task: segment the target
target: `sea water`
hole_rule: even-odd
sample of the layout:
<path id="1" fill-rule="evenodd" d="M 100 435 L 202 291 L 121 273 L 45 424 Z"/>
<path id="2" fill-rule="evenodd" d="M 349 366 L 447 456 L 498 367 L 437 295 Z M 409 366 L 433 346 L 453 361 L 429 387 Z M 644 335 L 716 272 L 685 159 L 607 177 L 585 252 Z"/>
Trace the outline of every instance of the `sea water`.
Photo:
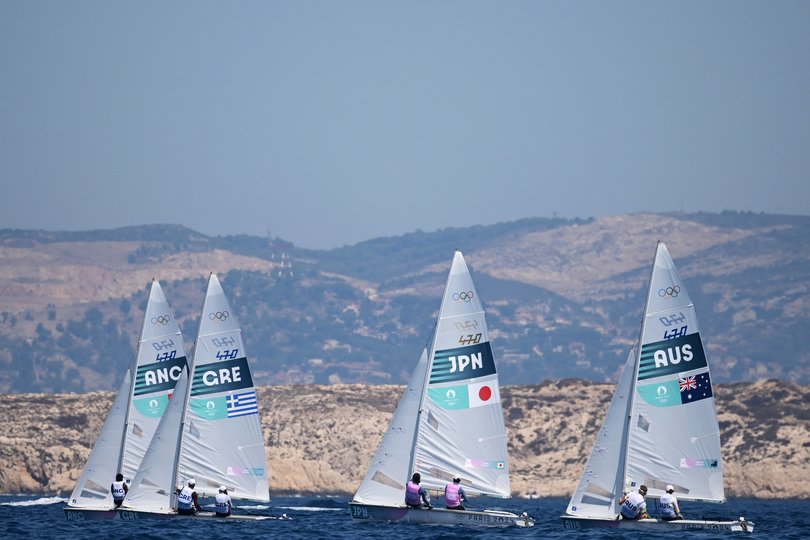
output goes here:
<path id="1" fill-rule="evenodd" d="M 351 518 L 347 497 L 284 497 L 274 498 L 270 505 L 237 504 L 237 513 L 248 513 L 290 518 L 254 522 L 202 519 L 68 522 L 62 511 L 67 499 L 56 497 L 21 496 L 0 496 L 0 538 L 75 539 L 106 538 L 123 540 L 131 538 L 140 540 L 178 538 L 243 540 L 264 538 L 349 540 L 360 539 L 412 540 L 416 538 L 454 539 L 478 538 L 489 540 L 495 538 L 580 538 L 651 539 L 650 535 L 637 532 L 596 530 L 584 531 L 564 531 L 559 517 L 566 507 L 567 499 L 555 498 L 495 500 L 475 499 L 470 508 L 496 508 L 517 513 L 528 512 L 536 521 L 536 527 L 526 529 L 386 523 L 356 521 Z M 810 539 L 810 501 L 794 500 L 733 500 L 723 506 L 683 502 L 682 510 L 687 517 L 735 519 L 742 516 L 755 523 L 755 538 Z M 700 531 L 680 531 L 662 535 L 666 538 L 727 538 L 729 533 L 723 534 Z M 745 533 L 735 533 L 735 537 L 744 538 Z"/>

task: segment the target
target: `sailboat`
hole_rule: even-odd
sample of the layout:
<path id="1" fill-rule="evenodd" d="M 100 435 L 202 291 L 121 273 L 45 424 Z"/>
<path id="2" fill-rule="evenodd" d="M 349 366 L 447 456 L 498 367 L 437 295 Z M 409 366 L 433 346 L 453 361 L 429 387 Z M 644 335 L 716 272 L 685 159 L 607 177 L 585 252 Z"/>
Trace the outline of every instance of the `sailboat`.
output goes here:
<path id="1" fill-rule="evenodd" d="M 159 518 L 179 517 L 175 509 L 177 487 L 185 485 L 188 479 L 195 479 L 198 497 L 215 496 L 220 486 L 225 486 L 232 499 L 269 502 L 269 495 L 264 443 L 256 394 L 241 335 L 241 330 L 217 277 L 212 273 L 209 278 L 191 365 L 180 378 L 176 390 L 178 398 L 171 401 L 119 511 L 122 519 Z M 227 520 L 269 519 L 270 516 L 232 515 Z M 214 517 L 214 512 L 199 512 L 195 518 Z"/>
<path id="2" fill-rule="evenodd" d="M 429 490 L 442 490 L 455 477 L 459 477 L 467 494 L 504 498 L 510 497 L 510 488 L 507 443 L 499 392 L 498 377 L 488 335 L 484 312 L 462 253 L 455 251 L 433 335 L 424 349 L 389 425 L 366 473 L 350 504 L 352 518 L 360 520 L 403 521 L 407 522 L 501 526 L 531 526 L 535 523 L 525 512 L 521 515 L 495 510 L 453 510 L 440 508 L 440 504 L 430 510 L 405 506 L 406 483 L 414 473 L 420 473 L 423 487 Z"/>
<path id="3" fill-rule="evenodd" d="M 177 382 L 185 369 L 186 356 L 180 331 L 158 281 L 153 279 L 141 329 L 137 350 L 131 365 L 127 370 L 96 442 L 64 510 L 67 518 L 72 520 L 113 519 L 117 516 L 109 486 L 119 472 L 128 481 L 132 479 L 138 469 L 168 404 Z"/>
<path id="4" fill-rule="evenodd" d="M 618 500 L 624 493 L 637 490 L 641 485 L 647 486 L 648 514 L 655 516 L 649 504 L 660 499 L 668 485 L 673 485 L 678 501 L 725 502 L 719 429 L 708 363 L 702 342 L 693 303 L 664 243 L 658 242 L 651 272 L 639 339 L 640 347 L 634 346 L 628 356 L 607 413 L 577 487 L 561 519 L 565 528 L 622 528 L 657 532 L 702 529 L 752 532 L 754 524 L 741 517 L 737 520 L 689 519 L 670 521 L 655 518 L 632 520 L 621 518 Z"/>

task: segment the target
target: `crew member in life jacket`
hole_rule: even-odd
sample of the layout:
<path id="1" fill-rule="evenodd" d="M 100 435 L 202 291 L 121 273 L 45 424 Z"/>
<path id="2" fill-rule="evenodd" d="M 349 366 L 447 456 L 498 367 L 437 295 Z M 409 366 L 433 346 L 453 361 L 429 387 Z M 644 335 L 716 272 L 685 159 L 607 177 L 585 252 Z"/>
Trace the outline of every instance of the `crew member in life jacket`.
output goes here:
<path id="1" fill-rule="evenodd" d="M 661 518 L 666 521 L 680 520 L 684 519 L 681 514 L 677 499 L 673 494 L 675 490 L 672 485 L 666 485 L 666 493 L 660 497 Z"/>
<path id="2" fill-rule="evenodd" d="M 202 510 L 199 504 L 197 494 L 194 488 L 197 482 L 193 479 L 188 479 L 187 486 L 178 491 L 177 500 L 177 513 L 185 515 L 193 515 Z"/>
<path id="3" fill-rule="evenodd" d="M 422 508 L 422 501 L 427 509 L 432 509 L 429 496 L 426 490 L 419 485 L 421 481 L 421 475 L 418 473 L 414 473 L 410 482 L 407 483 L 406 487 L 405 502 L 407 506 L 414 508 Z"/>
<path id="4" fill-rule="evenodd" d="M 124 480 L 123 474 L 119 473 L 116 476 L 115 481 L 111 485 L 110 489 L 113 497 L 114 505 L 117 509 L 121 505 L 128 491 L 128 487 Z"/>
<path id="5" fill-rule="evenodd" d="M 445 488 L 445 505 L 447 509 L 462 510 L 466 510 L 462 503 L 467 503 L 467 498 L 464 489 L 460 485 L 460 477 L 457 476 L 453 478 L 452 483 L 448 483 Z"/>
<path id="6" fill-rule="evenodd" d="M 647 487 L 644 485 L 640 485 L 638 491 L 634 491 L 622 496 L 617 502 L 622 505 L 621 510 L 621 515 L 623 519 L 628 519 L 632 520 L 641 519 L 645 519 L 649 517 L 646 510 L 646 503 L 644 498 L 647 492 Z"/>
<path id="7" fill-rule="evenodd" d="M 215 512 L 217 517 L 227 517 L 231 515 L 232 509 L 232 503 L 231 499 L 227 493 L 226 487 L 224 485 L 219 487 L 219 491 L 215 499 Z"/>

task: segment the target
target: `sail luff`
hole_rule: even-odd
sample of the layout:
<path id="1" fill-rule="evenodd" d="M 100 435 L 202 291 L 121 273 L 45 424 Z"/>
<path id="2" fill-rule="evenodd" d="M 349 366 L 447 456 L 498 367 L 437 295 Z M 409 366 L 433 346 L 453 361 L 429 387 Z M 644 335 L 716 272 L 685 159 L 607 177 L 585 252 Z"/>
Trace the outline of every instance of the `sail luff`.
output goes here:
<path id="1" fill-rule="evenodd" d="M 139 468 L 172 395 L 176 384 L 187 362 L 185 350 L 180 330 L 158 280 L 153 278 L 132 368 L 133 378 L 129 394 L 124 443 L 122 447 L 120 470 L 127 480 L 133 478 Z"/>
<path id="2" fill-rule="evenodd" d="M 132 376 L 128 391 L 128 397 L 121 444 L 122 451 L 120 453 L 118 462 L 116 468 L 117 471 L 123 471 L 129 436 L 132 405 L 137 377 Z M 141 350 L 144 340 L 144 334 L 148 318 L 150 314 L 149 305 L 151 301 L 156 281 L 153 277 L 150 287 L 150 296 L 141 321 L 141 326 L 139 334 L 139 339 L 133 356 L 130 362 L 130 372 L 136 375 Z M 127 481 L 132 479 L 125 476 Z"/>
<path id="3" fill-rule="evenodd" d="M 656 245 L 655 252 L 649 274 L 647 285 L 647 292 L 640 325 L 639 336 L 637 342 L 638 345 L 635 351 L 630 390 L 629 412 L 624 433 L 624 449 L 623 458 L 621 462 L 621 476 L 622 484 L 619 492 L 616 492 L 617 497 L 636 486 L 629 486 L 627 480 L 627 463 L 631 445 L 631 441 L 633 430 L 629 428 L 635 415 L 636 401 L 636 384 L 640 362 L 640 358 L 644 334 L 653 286 L 653 280 L 659 251 L 663 243 L 659 240 Z"/>
<path id="4" fill-rule="evenodd" d="M 423 417 L 424 406 L 428 383 L 430 377 L 436 350 L 436 338 L 440 323 L 444 310 L 454 266 L 459 255 L 460 257 L 460 251 L 456 250 L 446 279 L 441 301 L 432 333 L 428 350 L 427 364 L 423 380 L 421 382 L 421 391 L 420 395 L 417 420 L 410 451 L 411 457 L 411 464 L 410 468 L 411 472 L 419 472 L 418 468 L 416 447 L 424 422 L 428 420 Z"/>

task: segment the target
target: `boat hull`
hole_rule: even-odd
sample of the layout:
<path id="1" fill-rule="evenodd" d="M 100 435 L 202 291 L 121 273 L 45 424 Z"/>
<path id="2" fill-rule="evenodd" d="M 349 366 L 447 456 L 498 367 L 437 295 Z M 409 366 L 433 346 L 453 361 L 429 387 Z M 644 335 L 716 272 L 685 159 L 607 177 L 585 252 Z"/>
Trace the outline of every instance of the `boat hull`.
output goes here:
<path id="1" fill-rule="evenodd" d="M 86 521 L 109 520 L 113 520 L 118 519 L 118 513 L 117 509 L 100 509 L 86 508 L 70 507 L 68 506 L 63 508 L 67 520 L 72 521 Z"/>
<path id="2" fill-rule="evenodd" d="M 667 521 L 652 519 L 635 520 L 617 519 L 603 519 L 564 515 L 560 517 L 565 529 L 607 528 L 659 532 L 669 532 L 689 530 L 706 530 L 732 532 L 753 532 L 754 524 L 744 519 L 723 521 L 705 520 L 685 520 Z"/>
<path id="3" fill-rule="evenodd" d="M 219 517 L 213 512 L 199 512 L 195 515 L 179 514 L 173 512 L 169 513 L 154 512 L 129 509 L 121 509 L 117 512 L 122 520 L 163 519 L 174 519 L 178 518 L 199 519 L 211 519 L 223 521 L 259 521 L 273 519 L 272 516 L 245 515 L 239 514 L 233 515 L 226 517 Z"/>
<path id="4" fill-rule="evenodd" d="M 534 520 L 525 513 L 520 515 L 512 513 L 493 510 L 474 511 L 464 510 L 452 510 L 440 508 L 426 509 L 418 509 L 406 507 L 397 507 L 373 505 L 350 502 L 350 508 L 353 519 L 368 521 L 423 523 L 501 527 L 529 527 L 534 526 Z"/>

